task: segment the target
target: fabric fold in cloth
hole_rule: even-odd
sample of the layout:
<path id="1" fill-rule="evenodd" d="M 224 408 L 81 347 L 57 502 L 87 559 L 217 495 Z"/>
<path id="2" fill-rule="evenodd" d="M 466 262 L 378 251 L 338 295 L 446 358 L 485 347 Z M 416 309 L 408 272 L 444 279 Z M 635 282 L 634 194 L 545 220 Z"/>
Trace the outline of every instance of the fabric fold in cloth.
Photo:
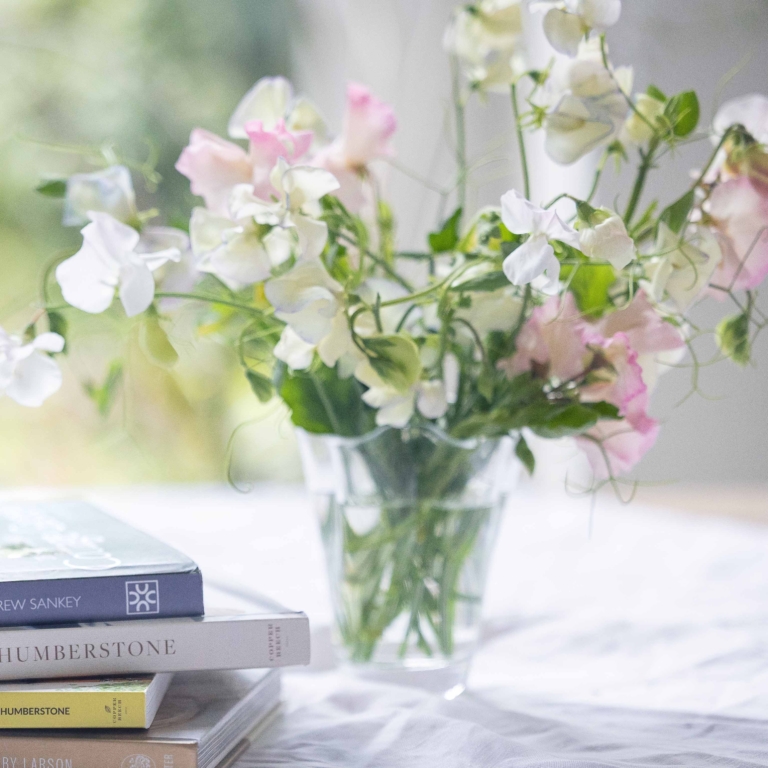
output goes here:
<path id="1" fill-rule="evenodd" d="M 497 700 L 492 691 L 482 695 L 465 694 L 451 702 L 415 689 L 369 683 L 338 672 L 316 675 L 287 675 L 285 711 L 271 730 L 238 761 L 238 768 L 263 768 L 286 765 L 319 768 L 560 768 L 636 768 L 640 766 L 669 766 L 735 768 L 768 767 L 768 739 L 762 721 L 556 703 L 511 698 L 507 690 Z"/>

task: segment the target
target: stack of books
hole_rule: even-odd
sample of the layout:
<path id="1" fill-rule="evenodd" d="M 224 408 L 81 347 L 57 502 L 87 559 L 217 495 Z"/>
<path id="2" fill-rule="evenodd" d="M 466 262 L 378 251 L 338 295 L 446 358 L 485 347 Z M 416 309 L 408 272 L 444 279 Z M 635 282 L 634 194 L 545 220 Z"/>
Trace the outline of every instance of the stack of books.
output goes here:
<path id="1" fill-rule="evenodd" d="M 309 627 L 306 615 L 287 611 L 268 601 L 219 587 L 204 586 L 200 568 L 182 553 L 80 501 L 64 502 L 9 502 L 0 507 L 0 753 L 3 768 L 210 768 L 231 763 L 256 736 L 280 701 L 279 667 L 309 663 Z"/>

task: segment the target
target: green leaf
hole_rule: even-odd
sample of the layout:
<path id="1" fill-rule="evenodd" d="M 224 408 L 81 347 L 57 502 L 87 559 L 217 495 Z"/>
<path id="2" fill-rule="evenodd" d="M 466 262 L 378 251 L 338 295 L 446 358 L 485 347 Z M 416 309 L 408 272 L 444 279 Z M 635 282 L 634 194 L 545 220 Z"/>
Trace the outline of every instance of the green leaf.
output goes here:
<path id="1" fill-rule="evenodd" d="M 369 360 L 376 373 L 388 384 L 400 391 L 406 390 L 418 381 L 422 367 L 418 346 L 410 338 L 400 335 L 381 335 L 362 340 L 366 350 L 370 352 Z"/>
<path id="2" fill-rule="evenodd" d="M 679 233 L 688 219 L 689 214 L 693 206 L 695 198 L 693 188 L 662 211 L 659 220 L 663 222 L 674 232 Z"/>
<path id="3" fill-rule="evenodd" d="M 665 94 L 657 87 L 653 85 L 649 85 L 646 91 L 648 95 L 661 102 L 666 102 L 667 98 Z"/>
<path id="4" fill-rule="evenodd" d="M 494 370 L 487 367 L 484 367 L 477 379 L 477 389 L 479 393 L 488 403 L 492 403 L 495 388 L 496 374 Z"/>
<path id="5" fill-rule="evenodd" d="M 320 366 L 316 371 L 285 373 L 284 377 L 276 382 L 279 394 L 291 411 L 292 422 L 297 426 L 315 434 L 337 434 L 345 436 L 362 435 L 375 427 L 375 411 L 367 406 L 361 399 L 360 386 L 354 378 L 341 379 L 334 368 Z"/>
<path id="6" fill-rule="evenodd" d="M 475 278 L 470 279 L 458 285 L 453 286 L 449 289 L 453 291 L 471 292 L 492 292 L 509 286 L 510 282 L 502 270 L 487 273 Z"/>
<path id="7" fill-rule="evenodd" d="M 738 364 L 743 366 L 747 365 L 750 359 L 751 347 L 749 336 L 749 317 L 747 313 L 726 317 L 719 323 L 716 329 L 716 340 L 720 350 Z"/>
<path id="8" fill-rule="evenodd" d="M 50 178 L 41 180 L 35 188 L 35 191 L 47 197 L 60 199 L 65 197 L 66 193 L 67 182 L 66 178 Z"/>
<path id="9" fill-rule="evenodd" d="M 121 360 L 116 360 L 111 363 L 103 384 L 99 385 L 88 382 L 84 384 L 85 391 L 96 405 L 99 413 L 103 417 L 107 417 L 111 409 L 120 384 L 123 376 L 123 366 Z"/>
<path id="10" fill-rule="evenodd" d="M 675 136 L 680 137 L 686 136 L 693 132 L 698 124 L 700 112 L 698 98 L 694 91 L 687 91 L 676 95 L 670 99 L 665 108 L 664 115 L 669 121 Z"/>
<path id="11" fill-rule="evenodd" d="M 261 403 L 266 403 L 271 399 L 273 392 L 273 386 L 271 380 L 266 376 L 257 372 L 252 369 L 247 369 L 245 372 L 246 378 L 252 390 Z"/>
<path id="12" fill-rule="evenodd" d="M 597 413 L 592 409 L 582 404 L 573 403 L 560 410 L 554 408 L 552 414 L 548 419 L 530 425 L 530 429 L 539 436 L 545 438 L 555 438 L 568 437 L 581 434 L 595 425 L 599 418 Z"/>
<path id="13" fill-rule="evenodd" d="M 584 314 L 593 318 L 601 317 L 612 305 L 610 298 L 610 289 L 617 278 L 614 269 L 611 265 L 590 263 L 586 259 L 583 263 L 576 265 L 565 264 L 561 270 L 561 279 L 567 283 L 579 309 Z"/>
<path id="14" fill-rule="evenodd" d="M 140 343 L 144 352 L 151 361 L 163 367 L 173 367 L 178 361 L 178 355 L 171 343 L 167 334 L 160 324 L 159 317 L 156 312 L 149 311 L 145 317 L 141 328 Z"/>
<path id="15" fill-rule="evenodd" d="M 515 454 L 522 463 L 530 475 L 533 475 L 535 468 L 535 458 L 524 437 L 520 436 L 515 447 Z"/>
<path id="16" fill-rule="evenodd" d="M 428 236 L 429 246 L 433 253 L 440 253 L 452 251 L 459 241 L 459 227 L 462 214 L 462 208 L 458 207 L 454 212 L 444 223 L 440 231 L 431 233 Z"/>

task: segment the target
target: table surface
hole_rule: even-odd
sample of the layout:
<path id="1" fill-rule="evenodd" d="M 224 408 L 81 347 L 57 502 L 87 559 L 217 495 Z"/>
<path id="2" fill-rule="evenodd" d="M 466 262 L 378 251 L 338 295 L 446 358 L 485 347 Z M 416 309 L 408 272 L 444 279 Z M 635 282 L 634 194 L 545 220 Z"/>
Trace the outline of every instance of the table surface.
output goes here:
<path id="1" fill-rule="evenodd" d="M 241 760 L 242 765 L 361 766 L 593 766 L 686 765 L 768 766 L 768 560 L 768 525 L 768 495 L 750 493 L 746 520 L 664 508 L 659 497 L 625 507 L 604 496 L 595 502 L 527 488 L 513 495 L 506 512 L 490 569 L 483 641 L 472 668 L 467 693 L 450 703 L 419 691 L 356 681 L 335 670 L 328 631 L 331 614 L 320 541 L 309 501 L 299 487 L 264 484 L 245 495 L 219 486 L 92 488 L 80 493 L 113 513 L 175 545 L 197 560 L 207 579 L 238 583 L 308 613 L 313 630 L 313 665 L 285 675 L 286 702 L 280 724 Z M 742 509 L 737 498 L 722 509 Z"/>

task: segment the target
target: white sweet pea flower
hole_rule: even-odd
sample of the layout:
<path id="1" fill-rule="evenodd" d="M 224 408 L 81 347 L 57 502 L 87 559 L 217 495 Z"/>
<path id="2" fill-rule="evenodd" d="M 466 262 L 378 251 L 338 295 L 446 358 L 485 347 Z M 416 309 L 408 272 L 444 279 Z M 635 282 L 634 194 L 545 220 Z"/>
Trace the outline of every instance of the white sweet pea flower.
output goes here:
<path id="1" fill-rule="evenodd" d="M 683 240 L 664 223 L 660 221 L 656 246 L 657 257 L 646 266 L 646 274 L 649 280 L 648 291 L 651 297 L 658 302 L 668 297 L 681 312 L 687 310 L 707 286 L 713 273 L 722 259 L 722 251 L 715 237 L 708 228 L 701 226 L 692 226 Z"/>
<path id="2" fill-rule="evenodd" d="M 152 273 L 169 261 L 179 261 L 181 254 L 177 248 L 169 248 L 158 251 L 146 251 L 138 232 L 106 213 L 90 212 L 92 222 L 82 229 L 83 245 L 76 254 L 63 262 L 56 268 L 56 278 L 61 288 L 64 299 L 73 306 L 90 313 L 104 312 L 112 303 L 116 289 L 128 316 L 134 316 L 146 310 L 154 299 L 155 283 Z"/>
<path id="3" fill-rule="evenodd" d="M 284 362 L 293 370 L 303 370 L 307 368 L 311 365 L 317 345 L 304 341 L 288 324 L 283 330 L 281 337 L 274 349 L 274 354 L 276 358 Z"/>
<path id="4" fill-rule="evenodd" d="M 545 34 L 550 44 L 559 52 L 573 57 L 577 54 L 580 41 L 592 30 L 602 33 L 618 21 L 621 13 L 621 0 L 543 0 L 545 1 L 532 3 L 532 8 L 547 9 L 543 24 Z"/>
<path id="5" fill-rule="evenodd" d="M 580 250 L 591 259 L 609 262 L 615 269 L 620 270 L 627 266 L 636 256 L 636 248 L 634 242 L 627 232 L 624 222 L 618 214 L 605 208 L 595 209 L 587 226 L 579 230 L 579 242 Z"/>
<path id="6" fill-rule="evenodd" d="M 328 273 L 319 261 L 307 261 L 299 263 L 284 275 L 269 280 L 265 285 L 265 295 L 275 309 L 275 316 L 290 325 L 301 338 L 308 343 L 317 345 L 334 330 L 334 321 L 338 313 L 343 310 L 342 295 L 344 290 Z"/>
<path id="7" fill-rule="evenodd" d="M 64 338 L 57 333 L 43 333 L 27 344 L 17 336 L 8 334 L 0 327 L 0 395 L 6 395 L 21 405 L 29 407 L 40 407 L 45 400 L 59 389 L 62 383 L 62 374 L 56 362 L 45 353 L 60 353 L 64 347 Z"/>
<path id="8" fill-rule="evenodd" d="M 617 136 L 622 129 L 629 110 L 626 96 L 631 90 L 633 75 L 630 67 L 621 67 L 610 71 L 605 68 L 599 53 L 591 43 L 580 45 L 578 59 L 558 62 L 548 85 L 548 97 L 555 105 L 545 119 L 545 150 L 556 163 L 571 164 L 596 147 L 607 144 Z"/>
<path id="9" fill-rule="evenodd" d="M 334 175 L 323 169 L 306 166 L 291 166 L 280 157 L 270 175 L 270 180 L 278 195 L 278 200 L 268 202 L 255 197 L 251 185 L 237 185 L 233 190 L 230 206 L 233 217 L 237 219 L 252 218 L 256 223 L 284 229 L 294 229 L 297 235 L 301 258 L 314 259 L 320 255 L 327 240 L 327 225 L 315 218 L 319 213 L 319 199 L 340 187 Z M 288 235 L 280 236 L 280 247 L 285 247 Z"/>
<path id="10" fill-rule="evenodd" d="M 663 116 L 665 106 L 664 102 L 646 93 L 636 94 L 635 103 L 635 108 L 628 117 L 621 133 L 621 138 L 624 143 L 644 144 L 650 140 L 654 134 L 653 126 L 657 124 L 657 119 Z"/>
<path id="11" fill-rule="evenodd" d="M 66 226 L 82 226 L 90 220 L 89 211 L 95 211 L 109 214 L 119 221 L 128 222 L 137 216 L 135 195 L 130 172 L 125 166 L 115 165 L 96 172 L 72 175 L 67 179 L 62 223 Z"/>
<path id="12" fill-rule="evenodd" d="M 447 412 L 448 404 L 444 382 L 437 380 L 420 380 L 403 392 L 383 381 L 366 359 L 358 365 L 355 371 L 355 377 L 369 388 L 361 398 L 371 407 L 377 409 L 376 420 L 377 425 L 401 428 L 406 426 L 417 408 L 424 417 L 430 419 L 438 419 Z"/>
<path id="13" fill-rule="evenodd" d="M 444 48 L 459 59 L 469 81 L 479 90 L 505 92 L 525 69 L 521 54 L 522 22 L 522 5 L 520 0 L 483 0 L 470 6 L 459 7 L 444 34 Z"/>
<path id="14" fill-rule="evenodd" d="M 513 233 L 521 235 L 528 234 L 529 238 L 506 257 L 502 266 L 505 275 L 515 285 L 524 285 L 532 282 L 534 287 L 546 293 L 556 293 L 558 286 L 560 265 L 550 241 L 557 240 L 578 248 L 579 244 L 578 233 L 563 223 L 555 211 L 544 210 L 534 205 L 512 189 L 501 197 L 503 224 Z"/>
<path id="15" fill-rule="evenodd" d="M 768 97 L 761 94 L 751 94 L 730 100 L 723 104 L 719 109 L 713 121 L 713 143 L 717 143 L 720 137 L 734 124 L 741 124 L 751 136 L 760 144 L 768 145 Z"/>
<path id="16" fill-rule="evenodd" d="M 198 207 L 194 209 L 190 222 L 190 233 L 192 248 L 196 258 L 196 267 L 199 271 L 213 274 L 233 291 L 265 280 L 270 276 L 273 263 L 263 241 L 260 230 L 255 224 L 252 218 L 246 217 L 237 221 L 214 214 L 207 209 Z"/>
<path id="17" fill-rule="evenodd" d="M 261 121 L 264 130 L 272 132 L 282 119 L 290 132 L 312 130 L 315 144 L 321 144 L 327 139 L 327 130 L 324 120 L 312 102 L 303 97 L 295 98 L 291 83 L 283 77 L 266 77 L 259 80 L 243 97 L 232 114 L 228 126 L 229 137 L 241 139 L 248 138 L 246 124 L 255 120 Z"/>

